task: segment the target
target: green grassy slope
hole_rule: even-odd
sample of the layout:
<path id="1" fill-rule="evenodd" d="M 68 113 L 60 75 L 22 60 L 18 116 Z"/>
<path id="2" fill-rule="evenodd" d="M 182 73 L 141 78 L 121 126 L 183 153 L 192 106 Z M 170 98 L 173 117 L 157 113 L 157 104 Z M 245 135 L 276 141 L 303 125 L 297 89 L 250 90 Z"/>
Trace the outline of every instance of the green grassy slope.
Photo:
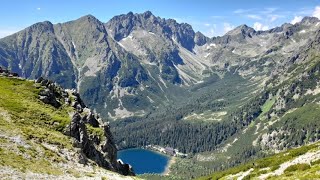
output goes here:
<path id="1" fill-rule="evenodd" d="M 9 78 L 0 76 L 0 170 L 1 178 L 26 178 L 24 177 L 34 178 L 51 179 L 55 177 L 71 179 L 70 178 L 84 177 L 89 179 L 112 176 L 120 178 L 125 178 L 115 173 L 101 168 L 91 162 L 85 166 L 81 165 L 74 160 L 77 156 L 78 148 L 74 147 L 72 138 L 64 135 L 62 131 L 71 120 L 70 116 L 75 110 L 69 105 L 64 104 L 59 109 L 44 103 L 38 99 L 38 93 L 42 90 L 42 86 L 31 81 L 14 78 Z M 87 126 L 89 134 L 96 134 L 100 136 L 104 135 L 100 129 Z M 131 180 L 131 177 L 126 178 Z"/>
<path id="2" fill-rule="evenodd" d="M 265 158 L 251 161 L 245 164 L 228 169 L 223 171 L 217 172 L 209 176 L 199 178 L 199 180 L 220 179 L 229 179 L 227 178 L 235 179 L 240 177 L 241 175 L 243 179 L 258 179 L 259 177 L 265 179 L 265 178 L 276 179 L 299 179 L 303 178 L 308 179 L 319 179 L 320 175 L 314 172 L 320 171 L 320 164 L 319 166 L 320 159 L 319 152 L 320 143 L 316 143 L 309 145 L 303 146 L 299 148 L 293 149 Z M 278 174 L 274 174 L 275 172 L 279 172 Z"/>
<path id="3" fill-rule="evenodd" d="M 64 107 L 57 109 L 38 100 L 38 94 L 41 88 L 40 86 L 34 86 L 34 82 L 23 80 L 0 77 L 0 95 L 0 131 L 1 133 L 0 166 L 8 166 L 23 171 L 27 171 L 57 175 L 63 174 L 63 169 L 56 167 L 51 164 L 51 160 L 57 162 L 64 161 L 60 156 L 41 145 L 41 143 L 46 143 L 58 145 L 61 148 L 65 148 L 72 149 L 71 140 L 58 131 L 70 121 L 68 113 L 73 111 L 70 107 Z M 19 143 L 15 143 L 15 138 L 16 138 Z"/>

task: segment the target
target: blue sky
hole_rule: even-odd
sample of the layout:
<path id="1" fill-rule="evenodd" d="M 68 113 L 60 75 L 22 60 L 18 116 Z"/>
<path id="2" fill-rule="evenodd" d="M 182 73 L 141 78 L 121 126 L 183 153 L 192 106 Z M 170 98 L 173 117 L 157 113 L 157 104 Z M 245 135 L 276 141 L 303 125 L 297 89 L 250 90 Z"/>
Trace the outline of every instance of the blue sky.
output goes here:
<path id="1" fill-rule="evenodd" d="M 87 14 L 91 14 L 98 18 L 101 22 L 106 22 L 111 18 L 116 15 L 127 13 L 131 11 L 135 13 L 141 13 L 149 10 L 155 15 L 164 18 L 170 18 L 175 19 L 179 22 L 185 22 L 191 24 L 195 31 L 200 31 L 209 37 L 222 35 L 227 31 L 241 24 L 246 24 L 258 30 L 263 30 L 278 26 L 286 22 L 298 22 L 303 16 L 315 16 L 320 18 L 320 0 L 247 0 L 174 0 L 86 0 L 27 0 L 2 0 L 0 10 L 0 38 L 15 32 L 16 32 L 37 22 L 47 20 L 53 23 L 65 22 L 76 19 Z"/>

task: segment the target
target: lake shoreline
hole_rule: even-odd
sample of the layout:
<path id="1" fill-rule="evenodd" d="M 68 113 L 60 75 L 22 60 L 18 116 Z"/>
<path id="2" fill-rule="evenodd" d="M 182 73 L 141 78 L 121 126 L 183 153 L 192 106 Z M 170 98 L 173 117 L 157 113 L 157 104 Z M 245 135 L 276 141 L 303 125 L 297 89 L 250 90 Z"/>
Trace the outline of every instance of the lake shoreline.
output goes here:
<path id="1" fill-rule="evenodd" d="M 162 173 L 160 174 L 166 176 L 170 174 L 170 168 L 175 162 L 176 164 L 176 157 L 171 157 L 168 163 L 165 168 L 165 171 Z"/>
<path id="2" fill-rule="evenodd" d="M 136 148 L 132 148 L 122 149 L 118 151 L 122 151 L 134 149 L 141 149 L 150 151 L 158 154 L 164 156 L 168 157 L 170 159 L 175 156 L 171 156 L 165 153 L 163 153 L 159 151 L 156 150 L 143 147 L 138 148 L 140 147 L 134 147 Z"/>

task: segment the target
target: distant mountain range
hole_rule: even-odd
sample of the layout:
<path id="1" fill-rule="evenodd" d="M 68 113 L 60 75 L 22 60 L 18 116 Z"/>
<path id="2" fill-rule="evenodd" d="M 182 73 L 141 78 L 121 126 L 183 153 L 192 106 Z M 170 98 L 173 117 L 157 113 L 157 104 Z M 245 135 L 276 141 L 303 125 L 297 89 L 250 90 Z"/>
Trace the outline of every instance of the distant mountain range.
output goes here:
<path id="1" fill-rule="evenodd" d="M 221 37 L 208 38 L 199 32 L 194 32 L 191 26 L 185 23 L 178 24 L 175 20 L 157 17 L 148 11 L 142 14 L 136 14 L 130 13 L 123 15 L 116 16 L 106 23 L 101 22 L 91 15 L 85 16 L 73 21 L 54 25 L 48 21 L 35 24 L 17 33 L 0 40 L 0 65 L 9 68 L 23 77 L 33 79 L 42 76 L 50 78 L 66 88 L 76 88 L 90 107 L 112 118 L 119 118 L 146 114 L 151 110 L 172 103 L 176 98 L 189 92 L 188 88 L 205 82 L 208 77 L 218 74 L 222 71 L 236 73 L 245 77 L 258 71 L 262 76 L 267 76 L 278 67 L 288 62 L 273 60 L 262 66 L 256 64 L 258 60 L 276 53 L 284 60 L 293 55 L 294 50 L 307 44 L 317 30 L 319 20 L 315 18 L 305 18 L 299 23 L 294 25 L 288 24 L 266 31 L 257 31 L 245 25 L 240 26 Z M 293 38 L 301 39 L 293 42 Z"/>

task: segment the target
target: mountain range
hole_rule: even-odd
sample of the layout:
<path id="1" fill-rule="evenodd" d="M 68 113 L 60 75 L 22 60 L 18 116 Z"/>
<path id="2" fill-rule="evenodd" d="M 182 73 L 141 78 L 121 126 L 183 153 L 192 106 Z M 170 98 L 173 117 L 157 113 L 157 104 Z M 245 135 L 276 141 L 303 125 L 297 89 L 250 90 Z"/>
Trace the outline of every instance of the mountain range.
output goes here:
<path id="1" fill-rule="evenodd" d="M 182 179 L 204 175 L 247 161 L 254 157 L 263 157 L 276 152 L 310 143 L 319 140 L 319 104 L 320 100 L 319 79 L 320 20 L 314 17 L 306 17 L 296 24 L 287 23 L 266 31 L 257 31 L 246 25 L 241 25 L 221 36 L 209 38 L 199 32 L 195 32 L 189 24 L 179 23 L 172 19 L 159 18 L 148 11 L 140 14 L 130 13 L 116 16 L 104 24 L 90 14 L 70 22 L 54 24 L 47 21 L 35 24 L 21 31 L 0 40 L 0 66 L 5 67 L 25 78 L 32 79 L 44 77 L 56 82 L 65 88 L 72 88 L 77 90 L 85 103 L 110 121 L 116 144 L 121 148 L 138 147 L 152 144 L 177 148 L 184 153 L 191 153 L 191 159 L 181 159 L 182 165 L 175 168 Z M 186 170 L 185 164 L 191 164 L 196 171 Z"/>
<path id="2" fill-rule="evenodd" d="M 259 77 L 269 76 L 271 72 L 281 66 L 285 66 L 286 61 L 270 60 L 265 64 L 261 61 L 266 61 L 264 57 L 274 54 L 281 56 L 277 59 L 287 59 L 293 55 L 295 49 L 308 44 L 308 39 L 312 39 L 311 32 L 316 32 L 318 19 L 314 18 L 306 18 L 296 25 L 287 24 L 267 31 L 257 31 L 245 25 L 240 26 L 221 37 L 208 38 L 199 32 L 194 32 L 191 26 L 185 23 L 180 24 L 171 19 L 164 19 L 155 16 L 149 11 L 142 14 L 129 13 L 124 15 L 116 16 L 106 23 L 101 22 L 90 14 L 73 21 L 54 25 L 48 21 L 35 24 L 15 34 L 1 39 L 0 44 L 0 65 L 8 68 L 26 78 L 37 78 L 41 76 L 47 77 L 67 88 L 76 88 L 89 106 L 113 119 L 147 114 L 151 110 L 173 103 L 179 98 L 189 94 L 189 87 L 205 83 L 211 77 L 225 72 L 238 73 L 245 79 L 249 79 L 250 74 L 260 73 Z M 302 29 L 309 29 L 307 33 Z"/>

